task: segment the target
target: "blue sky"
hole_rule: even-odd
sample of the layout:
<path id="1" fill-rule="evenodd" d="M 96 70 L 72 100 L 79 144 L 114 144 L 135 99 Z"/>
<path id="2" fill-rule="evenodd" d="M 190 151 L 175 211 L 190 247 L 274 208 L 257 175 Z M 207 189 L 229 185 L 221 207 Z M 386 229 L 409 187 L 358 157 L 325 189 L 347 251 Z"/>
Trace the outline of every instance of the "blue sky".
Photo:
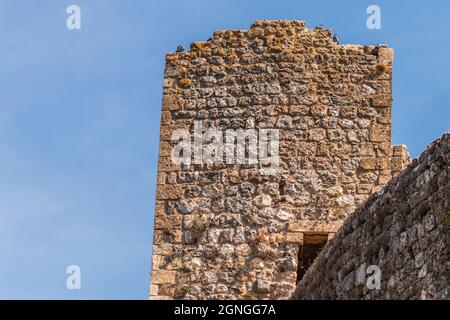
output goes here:
<path id="1" fill-rule="evenodd" d="M 450 1 L 262 1 L 213 1 L 75 0 L 71 1 L 1 0 L 0 5 L 0 298 L 77 299 L 146 299 L 148 291 L 162 83 L 165 53 L 172 51 L 180 44 L 206 40 L 217 29 L 246 29 L 256 19 L 305 19 L 310 27 L 323 24 L 334 29 L 342 43 L 371 44 L 386 43 L 395 50 L 394 75 L 393 142 L 407 144 L 413 157 L 418 156 L 428 143 L 450 129 L 449 79 L 450 69 Z M 82 272 L 82 290 L 66 290 L 66 267 L 72 264 L 80 265 Z M 368 30 L 366 26 L 366 9 L 372 3 L 381 7 L 382 30 Z M 81 30 L 67 30 L 66 25 L 66 9 L 71 3 L 81 7 Z"/>

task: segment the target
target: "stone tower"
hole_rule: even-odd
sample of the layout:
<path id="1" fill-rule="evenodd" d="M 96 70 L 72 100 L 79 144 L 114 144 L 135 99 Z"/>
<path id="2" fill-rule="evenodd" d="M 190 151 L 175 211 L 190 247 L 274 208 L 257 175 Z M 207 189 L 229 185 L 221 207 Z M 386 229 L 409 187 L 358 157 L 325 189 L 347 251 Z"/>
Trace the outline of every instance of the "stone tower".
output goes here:
<path id="1" fill-rule="evenodd" d="M 410 161 L 405 146 L 391 146 L 392 67 L 393 51 L 385 46 L 342 45 L 334 42 L 331 29 L 308 29 L 303 21 L 257 21 L 247 30 L 217 31 L 209 41 L 192 43 L 189 51 L 167 54 L 166 59 L 162 108 L 150 299 L 287 299 L 319 251 L 354 210 L 372 193 L 384 185 Z M 246 161 L 239 161 L 239 151 Z"/>

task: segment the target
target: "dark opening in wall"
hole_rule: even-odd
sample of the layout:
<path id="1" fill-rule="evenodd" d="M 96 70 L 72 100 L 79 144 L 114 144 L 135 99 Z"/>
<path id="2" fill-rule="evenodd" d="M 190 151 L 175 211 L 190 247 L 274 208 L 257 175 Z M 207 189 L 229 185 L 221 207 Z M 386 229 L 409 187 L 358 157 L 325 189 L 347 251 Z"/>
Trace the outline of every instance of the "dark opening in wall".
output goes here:
<path id="1" fill-rule="evenodd" d="M 298 284 L 301 280 L 315 259 L 328 241 L 328 233 L 321 233 L 319 234 L 304 234 L 303 240 L 303 244 L 299 245 L 298 257 L 297 274 L 297 278 L 296 283 Z"/>

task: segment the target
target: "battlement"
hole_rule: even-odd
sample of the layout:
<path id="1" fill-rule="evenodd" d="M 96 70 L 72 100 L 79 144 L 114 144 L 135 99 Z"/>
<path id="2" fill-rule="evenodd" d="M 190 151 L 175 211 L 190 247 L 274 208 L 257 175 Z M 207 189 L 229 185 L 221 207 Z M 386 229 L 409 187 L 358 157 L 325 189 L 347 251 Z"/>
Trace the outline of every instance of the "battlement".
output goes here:
<path id="1" fill-rule="evenodd" d="M 176 57 L 187 59 L 212 55 L 223 55 L 240 48 L 246 51 L 252 50 L 257 51 L 266 49 L 274 53 L 294 53 L 305 49 L 304 45 L 313 42 L 314 47 L 319 48 L 321 47 L 348 50 L 352 50 L 361 54 L 365 54 L 370 52 L 377 57 L 380 48 L 389 50 L 386 45 L 367 46 L 351 44 L 340 44 L 333 41 L 333 33 L 331 28 L 319 27 L 308 29 L 305 21 L 293 20 L 259 20 L 252 24 L 250 29 L 240 30 L 219 30 L 214 32 L 212 37 L 208 41 L 198 42 L 191 42 L 189 51 L 183 52 L 168 53 L 169 60 L 173 60 Z M 264 45 L 260 45 L 260 41 L 264 41 Z"/>

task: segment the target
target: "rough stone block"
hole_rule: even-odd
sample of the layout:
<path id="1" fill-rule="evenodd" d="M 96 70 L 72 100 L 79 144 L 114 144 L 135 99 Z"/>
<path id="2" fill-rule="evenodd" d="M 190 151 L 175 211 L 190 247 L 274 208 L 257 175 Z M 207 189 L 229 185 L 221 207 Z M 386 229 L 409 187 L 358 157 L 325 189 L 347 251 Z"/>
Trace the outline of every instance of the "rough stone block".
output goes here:
<path id="1" fill-rule="evenodd" d="M 165 111 L 172 111 L 179 110 L 183 108 L 184 102 L 179 96 L 171 96 L 173 95 L 165 96 L 167 95 L 163 96 L 162 106 L 162 110 Z"/>
<path id="2" fill-rule="evenodd" d="M 151 282 L 154 284 L 174 284 L 175 282 L 175 272 L 173 271 L 153 271 L 151 275 Z"/>

